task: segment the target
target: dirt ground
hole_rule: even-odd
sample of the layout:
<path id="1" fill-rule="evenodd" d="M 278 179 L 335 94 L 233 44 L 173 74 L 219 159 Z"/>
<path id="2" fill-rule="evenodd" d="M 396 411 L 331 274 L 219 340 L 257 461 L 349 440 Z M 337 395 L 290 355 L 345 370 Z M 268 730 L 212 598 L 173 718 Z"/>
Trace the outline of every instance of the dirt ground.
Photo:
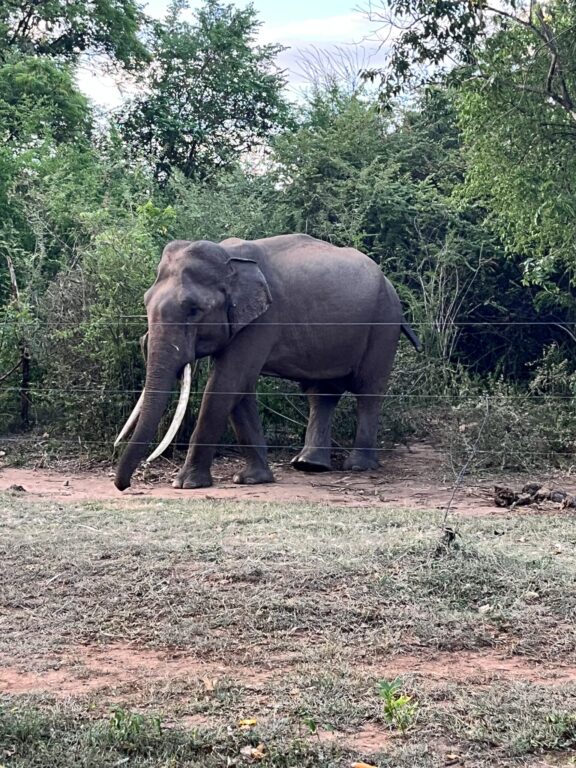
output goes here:
<path id="1" fill-rule="evenodd" d="M 461 515 L 477 515 L 496 514 L 500 511 L 493 503 L 493 486 L 511 479 L 497 475 L 464 480 L 455 491 L 455 472 L 450 471 L 441 455 L 429 445 L 417 444 L 410 447 L 399 446 L 388 453 L 377 471 L 356 474 L 339 471 L 309 474 L 293 470 L 288 461 L 271 463 L 277 483 L 254 486 L 240 486 L 232 483 L 232 476 L 242 464 L 239 459 L 223 458 L 216 461 L 213 470 L 214 484 L 211 488 L 192 491 L 175 490 L 171 486 L 171 479 L 178 467 L 166 461 L 160 461 L 148 470 L 136 474 L 132 487 L 121 495 L 112 484 L 113 470 L 96 469 L 78 471 L 71 462 L 67 468 L 47 469 L 0 466 L 0 491 L 21 485 L 31 498 L 74 502 L 98 500 L 129 501 L 136 497 L 159 499 L 179 499 L 183 498 L 298 503 L 317 503 L 348 506 L 365 506 L 382 505 L 415 509 L 445 509 L 450 503 L 450 510 Z M 529 479 L 549 483 L 572 494 L 576 493 L 576 477 L 568 475 L 553 477 L 548 473 L 542 477 Z M 510 481 L 519 488 L 527 478 L 515 477 Z"/>
<path id="2" fill-rule="evenodd" d="M 302 722 L 302 712 L 318 708 L 318 740 L 368 757 L 398 748 L 377 710 L 366 703 L 377 680 L 401 677 L 415 691 L 421 706 L 420 729 L 450 765 L 482 765 L 492 746 L 474 763 L 460 755 L 475 749 L 468 732 L 436 737 L 477 707 L 496 707 L 486 722 L 499 723 L 500 708 L 523 706 L 521 717 L 537 732 L 548 715 L 536 713 L 536 702 L 576 701 L 576 644 L 571 593 L 561 585 L 574 575 L 575 512 L 547 503 L 510 511 L 494 506 L 493 485 L 507 483 L 519 489 L 528 478 L 576 494 L 576 479 L 570 474 L 537 477 L 467 476 L 455 491 L 455 476 L 431 446 L 419 445 L 390 451 L 380 470 L 358 475 L 340 472 L 307 475 L 292 470 L 288 462 L 273 462 L 276 484 L 238 487 L 231 479 L 240 461 L 229 458 L 216 461 L 213 488 L 194 491 L 173 490 L 170 482 L 178 467 L 166 461 L 136 476 L 133 487 L 121 495 L 113 486 L 111 468 L 81 470 L 71 462 L 52 468 L 6 466 L 0 467 L 0 492 L 7 492 L 2 522 L 6 532 L 4 556 L 14 562 L 3 598 L 0 583 L 0 630 L 7 640 L 0 654 L 0 693 L 11 697 L 50 696 L 62 701 L 89 701 L 88 712 L 105 713 L 114 704 L 143 712 L 164 709 L 168 726 L 191 728 L 229 727 L 234 717 L 255 715 L 260 723 L 272 723 L 281 711 L 290 722 Z M 461 526 L 466 547 L 452 562 L 434 564 L 434 542 L 447 522 Z M 204 500 L 193 516 L 162 503 L 173 500 Z M 249 504 L 229 506 L 235 502 L 270 502 L 275 510 L 263 517 Z M 530 571 L 533 553 L 545 558 L 537 580 Z M 402 742 L 398 765 L 412 765 Z M 515 737 L 498 733 L 505 751 Z M 382 573 L 393 591 L 380 593 Z M 571 762 L 531 762 L 522 765 L 567 765 Z M 414 510 L 413 522 L 398 510 Z M 321 504 L 325 510 L 317 516 L 312 505 Z M 206 544 L 213 530 L 218 544 Z M 539 632 L 527 631 L 536 618 Z M 325 621 L 331 632 L 317 630 Z M 571 761 L 573 750 L 561 755 Z"/>

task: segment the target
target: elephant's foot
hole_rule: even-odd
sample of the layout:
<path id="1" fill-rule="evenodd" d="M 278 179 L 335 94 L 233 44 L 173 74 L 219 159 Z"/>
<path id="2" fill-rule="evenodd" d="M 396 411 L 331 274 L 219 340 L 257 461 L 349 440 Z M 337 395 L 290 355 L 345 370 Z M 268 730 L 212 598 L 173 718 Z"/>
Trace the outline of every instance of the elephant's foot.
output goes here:
<path id="1" fill-rule="evenodd" d="M 275 479 L 271 471 L 268 467 L 247 467 L 233 475 L 233 482 L 237 484 L 246 484 L 251 485 L 269 483 L 274 483 Z"/>
<path id="2" fill-rule="evenodd" d="M 371 449 L 364 450 L 354 449 L 346 459 L 343 466 L 345 471 L 363 471 L 374 470 L 379 467 L 379 462 L 375 451 Z"/>
<path id="3" fill-rule="evenodd" d="M 331 471 L 332 467 L 330 457 L 330 451 L 323 449 L 309 449 L 305 448 L 298 455 L 291 460 L 291 464 L 296 470 L 307 472 L 322 472 Z"/>
<path id="4" fill-rule="evenodd" d="M 183 468 L 177 475 L 172 484 L 174 488 L 183 489 L 193 489 L 209 487 L 213 485 L 213 482 L 210 470 L 193 469 Z"/>

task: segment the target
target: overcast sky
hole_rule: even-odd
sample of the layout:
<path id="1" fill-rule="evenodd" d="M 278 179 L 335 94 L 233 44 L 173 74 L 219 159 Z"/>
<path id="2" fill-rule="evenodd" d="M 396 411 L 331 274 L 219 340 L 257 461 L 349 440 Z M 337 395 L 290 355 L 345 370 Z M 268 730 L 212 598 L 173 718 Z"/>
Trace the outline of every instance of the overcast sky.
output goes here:
<path id="1" fill-rule="evenodd" d="M 368 6 L 368 0 L 265 0 L 252 0 L 261 22 L 260 39 L 262 43 L 279 43 L 290 48 L 279 56 L 279 65 L 287 71 L 291 92 L 295 95 L 302 86 L 304 79 L 299 64 L 303 52 L 312 48 L 330 50 L 337 46 L 354 50 L 355 44 L 361 44 L 365 49 L 365 57 L 371 57 L 370 63 L 375 63 L 380 57 L 376 52 L 377 45 L 367 43 L 366 39 L 375 28 L 357 8 Z M 103 77 L 101 73 L 89 72 L 83 69 L 78 78 L 81 89 L 97 103 L 104 107 L 115 107 L 122 99 L 122 91 L 111 78 Z M 168 0 L 148 0 L 144 10 L 151 16 L 162 18 L 166 11 Z M 202 5 L 201 0 L 191 0 L 188 14 L 192 15 L 194 9 Z M 244 8 L 248 3 L 240 0 L 233 0 L 233 4 Z"/>

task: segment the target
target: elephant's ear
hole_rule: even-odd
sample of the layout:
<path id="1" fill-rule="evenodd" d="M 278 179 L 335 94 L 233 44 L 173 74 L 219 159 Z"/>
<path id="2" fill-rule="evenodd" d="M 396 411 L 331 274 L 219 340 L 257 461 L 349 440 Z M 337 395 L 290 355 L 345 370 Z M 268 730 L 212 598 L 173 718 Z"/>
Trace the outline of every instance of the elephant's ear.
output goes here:
<path id="1" fill-rule="evenodd" d="M 236 333 L 265 312 L 270 305 L 272 300 L 266 278 L 255 261 L 247 259 L 233 257 L 228 260 L 231 271 L 228 290 L 229 294 L 229 305 L 228 314 L 232 332 Z"/>

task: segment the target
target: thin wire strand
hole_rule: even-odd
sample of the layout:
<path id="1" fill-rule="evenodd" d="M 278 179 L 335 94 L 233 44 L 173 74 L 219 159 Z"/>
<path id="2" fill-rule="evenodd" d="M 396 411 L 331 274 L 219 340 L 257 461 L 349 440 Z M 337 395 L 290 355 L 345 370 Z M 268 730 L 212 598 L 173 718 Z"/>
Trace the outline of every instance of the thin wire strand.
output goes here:
<path id="1" fill-rule="evenodd" d="M 445 510 L 443 522 L 443 528 L 446 528 L 447 519 L 452 507 L 455 496 L 463 481 L 465 475 L 471 463 L 479 453 L 491 453 L 487 451 L 478 450 L 479 443 L 487 423 L 490 411 L 489 401 L 485 399 L 485 411 L 483 419 L 478 430 L 477 436 L 468 456 L 459 473 L 454 484 L 451 496 Z"/>
<path id="2" fill-rule="evenodd" d="M 84 321 L 94 322 L 100 326 L 114 326 L 121 321 L 130 320 L 147 321 L 147 315 L 128 315 L 126 316 L 119 316 L 114 320 L 96 320 L 89 318 L 77 320 L 25 321 L 9 318 L 3 318 L 0 322 L 5 325 L 32 326 L 77 326 Z M 503 320 L 493 320 L 491 321 L 452 321 L 448 324 L 449 328 L 471 327 L 514 326 L 576 326 L 576 321 L 554 320 L 546 321 L 524 320 L 517 321 Z M 397 322 L 338 322 L 260 322 L 257 326 L 304 327 L 364 327 L 397 326 L 402 324 Z M 177 322 L 155 321 L 154 326 L 188 326 L 199 327 L 203 326 L 214 327 L 222 326 L 222 322 Z M 444 324 L 440 321 L 405 321 L 412 327 L 438 327 Z M 141 322 L 130 322 L 125 325 L 141 325 Z"/>
<path id="3" fill-rule="evenodd" d="M 201 447 L 220 448 L 228 450 L 232 449 L 239 453 L 243 448 L 253 448 L 277 450 L 300 450 L 305 446 L 298 442 L 287 442 L 283 444 L 242 444 L 218 442 L 220 443 L 194 443 L 194 445 Z M 54 438 L 55 442 L 59 444 L 82 445 L 97 445 L 112 448 L 112 440 L 83 440 L 79 435 L 76 439 Z M 29 437 L 31 438 L 13 437 L 0 437 L 0 444 L 11 443 L 23 444 L 27 442 L 39 445 L 51 438 Z M 528 456 L 561 456 L 570 457 L 575 454 L 561 451 L 526 451 L 522 449 L 518 449 L 517 453 L 523 457 Z M 327 446 L 313 446 L 317 448 L 336 451 L 341 450 L 351 450 L 354 446 L 347 446 L 343 449 L 333 445 Z M 381 453 L 397 452 L 397 447 L 386 448 L 378 447 L 372 450 Z M 493 455 L 494 451 L 487 449 L 476 450 L 475 455 Z M 152 443 L 137 442 L 131 444 L 148 446 Z M 511 455 L 515 453 L 510 450 Z M 131 442 L 127 439 L 126 443 Z"/>
<path id="4" fill-rule="evenodd" d="M 389 393 L 382 394 L 374 393 L 358 394 L 347 391 L 340 395 L 342 399 L 361 398 L 379 398 L 391 400 L 402 399 L 447 400 L 461 401 L 478 399 L 478 394 L 422 394 L 406 392 L 397 394 Z M 96 393 L 100 395 L 115 395 L 119 396 L 138 395 L 142 392 L 143 387 L 139 389 L 108 389 L 96 388 L 36 387 L 32 384 L 27 390 L 31 395 L 38 395 L 64 392 L 68 395 Z M 306 392 L 283 391 L 261 392 L 255 391 L 211 391 L 205 392 L 212 397 L 217 396 L 245 396 L 254 395 L 258 398 L 283 396 L 302 399 L 308 396 Z M 548 400 L 552 399 L 565 400 L 575 399 L 576 395 L 568 394 L 529 394 L 516 393 L 512 394 L 487 394 L 482 396 L 490 399 L 523 400 Z M 178 394 L 180 389 L 149 390 L 150 394 Z M 0 387 L 0 393 L 21 393 L 22 387 Z M 335 393 L 313 393 L 315 397 L 334 397 Z M 198 396 L 203 396 L 204 392 L 191 395 L 191 399 Z"/>

